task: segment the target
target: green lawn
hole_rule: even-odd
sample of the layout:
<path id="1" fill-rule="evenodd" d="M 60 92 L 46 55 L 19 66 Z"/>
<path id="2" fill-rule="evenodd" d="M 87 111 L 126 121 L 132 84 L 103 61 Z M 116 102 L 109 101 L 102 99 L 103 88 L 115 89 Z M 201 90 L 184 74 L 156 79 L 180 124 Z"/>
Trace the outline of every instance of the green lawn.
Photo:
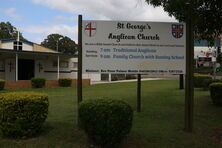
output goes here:
<path id="1" fill-rule="evenodd" d="M 222 107 L 212 105 L 208 91 L 195 90 L 194 127 L 194 133 L 187 133 L 183 131 L 184 125 L 184 90 L 178 90 L 179 85 L 177 80 L 160 80 L 156 81 L 146 81 L 142 82 L 142 112 L 140 113 L 134 112 L 134 121 L 132 130 L 128 138 L 123 143 L 122 148 L 193 148 L 222 147 Z M 21 140 L 9 139 L 0 137 L 0 148 L 8 148 L 12 147 L 25 148 L 86 148 L 90 145 L 87 144 L 87 139 L 83 131 L 79 130 L 76 125 L 77 108 L 76 103 L 76 88 L 51 88 L 49 89 L 26 89 L 25 91 L 31 91 L 44 92 L 49 94 L 49 98 L 50 104 L 48 117 L 44 125 L 42 133 L 37 137 Z M 132 83 L 104 84 L 90 86 L 83 89 L 83 99 L 108 98 L 121 99 L 129 103 L 136 110 L 136 82 L 130 82 Z M 18 91 L 23 91 L 25 90 L 15 90 Z"/>

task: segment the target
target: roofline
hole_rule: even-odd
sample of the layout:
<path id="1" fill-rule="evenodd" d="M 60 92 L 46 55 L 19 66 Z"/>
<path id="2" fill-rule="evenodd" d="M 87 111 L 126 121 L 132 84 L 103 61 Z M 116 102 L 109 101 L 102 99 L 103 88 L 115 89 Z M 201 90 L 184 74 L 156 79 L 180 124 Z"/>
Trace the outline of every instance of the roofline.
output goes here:
<path id="1" fill-rule="evenodd" d="M 61 56 L 74 57 L 72 58 L 77 57 L 77 55 L 73 55 L 61 53 L 57 53 L 45 52 L 31 51 L 20 51 L 9 49 L 0 48 L 0 53 L 4 52 L 5 53 L 19 53 L 30 54 L 34 54 L 49 55 Z"/>
<path id="2" fill-rule="evenodd" d="M 0 40 L 2 43 L 7 42 L 17 41 L 17 40 L 13 38 L 8 38 L 10 39 L 0 39 Z M 26 40 L 21 39 L 18 41 L 32 45 L 35 44 L 33 42 Z"/>

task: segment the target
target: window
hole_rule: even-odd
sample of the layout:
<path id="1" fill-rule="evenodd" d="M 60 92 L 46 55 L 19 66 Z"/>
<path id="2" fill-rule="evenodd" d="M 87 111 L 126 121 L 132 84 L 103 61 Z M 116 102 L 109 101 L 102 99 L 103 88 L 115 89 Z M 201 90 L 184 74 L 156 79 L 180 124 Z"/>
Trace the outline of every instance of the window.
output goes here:
<path id="1" fill-rule="evenodd" d="M 16 50 L 20 50 L 21 52 L 22 48 L 22 42 L 16 41 L 14 41 L 13 44 L 13 49 Z"/>
<path id="2" fill-rule="evenodd" d="M 77 68 L 78 67 L 78 63 L 76 62 L 72 62 L 72 68 Z"/>
<path id="3" fill-rule="evenodd" d="M 60 63 L 60 67 L 63 68 L 68 68 L 68 63 L 69 65 L 68 61 L 61 61 Z"/>
<path id="4" fill-rule="evenodd" d="M 0 61 L 0 69 L 3 70 L 4 68 L 4 62 L 2 61 Z"/>
<path id="5" fill-rule="evenodd" d="M 60 61 L 60 68 L 68 68 L 69 66 L 69 65 L 68 61 Z M 53 67 L 57 67 L 58 66 L 58 62 L 57 61 L 53 61 L 52 65 Z"/>
<path id="6" fill-rule="evenodd" d="M 58 63 L 57 61 L 53 61 L 52 65 L 53 67 L 57 67 L 58 66 L 57 62 Z"/>

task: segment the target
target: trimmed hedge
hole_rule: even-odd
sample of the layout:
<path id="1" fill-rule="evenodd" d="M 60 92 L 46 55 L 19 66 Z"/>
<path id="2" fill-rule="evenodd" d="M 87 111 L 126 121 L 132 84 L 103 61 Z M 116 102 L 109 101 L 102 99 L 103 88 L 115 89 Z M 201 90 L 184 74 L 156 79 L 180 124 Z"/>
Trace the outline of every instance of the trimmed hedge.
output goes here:
<path id="1" fill-rule="evenodd" d="M 80 127 L 84 129 L 84 130 L 88 136 L 89 140 L 95 144 L 101 146 L 110 146 L 115 147 L 115 145 L 119 144 L 129 133 L 131 129 L 132 125 L 133 115 L 133 111 L 131 107 L 123 101 L 113 100 L 98 99 L 96 100 L 90 100 L 84 101 L 80 104 L 79 109 L 79 111 Z"/>
<path id="2" fill-rule="evenodd" d="M 68 78 L 61 78 L 57 81 L 59 82 L 59 86 L 64 87 L 70 87 L 72 83 L 72 79 Z"/>
<path id="3" fill-rule="evenodd" d="M 135 79 L 137 78 L 136 75 L 131 74 L 127 74 L 126 76 L 126 80 Z"/>
<path id="4" fill-rule="evenodd" d="M 30 137 L 36 135 L 40 131 L 43 124 L 48 114 L 48 105 L 49 107 L 48 96 L 45 94 L 40 93 L 20 92 L 12 92 L 8 93 L 4 93 L 0 94 L 0 128 L 4 136 L 16 138 L 23 137 Z"/>
<path id="5" fill-rule="evenodd" d="M 45 83 L 46 79 L 44 78 L 32 78 L 31 81 L 32 87 L 35 88 L 41 88 L 45 86 Z"/>
<path id="6" fill-rule="evenodd" d="M 5 81 L 1 79 L 0 80 L 0 90 L 3 90 L 5 85 Z"/>
<path id="7" fill-rule="evenodd" d="M 222 79 L 214 79 L 210 82 L 213 83 L 222 83 Z"/>
<path id="8" fill-rule="evenodd" d="M 194 73 L 199 73 L 207 75 L 208 74 L 213 74 L 213 70 L 214 72 L 213 67 L 197 67 L 199 68 L 194 67 Z"/>
<path id="9" fill-rule="evenodd" d="M 125 74 L 111 74 L 111 81 L 125 80 L 126 79 Z"/>
<path id="10" fill-rule="evenodd" d="M 218 82 L 220 83 L 214 83 L 210 84 L 210 90 L 211 98 L 214 104 L 218 105 L 222 105 L 222 83 Z"/>
<path id="11" fill-rule="evenodd" d="M 209 86 L 212 81 L 212 77 L 208 75 L 198 74 L 194 74 L 194 87 L 197 88 L 201 88 L 208 89 Z"/>

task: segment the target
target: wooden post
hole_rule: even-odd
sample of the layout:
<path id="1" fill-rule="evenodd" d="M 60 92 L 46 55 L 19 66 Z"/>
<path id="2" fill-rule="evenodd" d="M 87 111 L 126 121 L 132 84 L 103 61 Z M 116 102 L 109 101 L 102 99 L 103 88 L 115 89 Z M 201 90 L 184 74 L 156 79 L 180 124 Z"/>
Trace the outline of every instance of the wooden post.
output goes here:
<path id="1" fill-rule="evenodd" d="M 137 112 L 141 112 L 141 74 L 138 74 L 137 79 Z"/>
<path id="2" fill-rule="evenodd" d="M 185 75 L 181 74 L 179 76 L 179 89 L 184 89 L 184 80 L 183 76 Z"/>
<path id="3" fill-rule="evenodd" d="M 18 53 L 16 53 L 15 57 L 16 55 L 15 60 L 15 80 L 17 83 L 18 79 Z"/>
<path id="4" fill-rule="evenodd" d="M 77 88 L 77 125 L 79 122 L 79 117 L 78 112 L 79 104 L 82 100 L 82 15 L 79 15 L 78 18 L 78 48 L 79 46 L 78 51 L 78 73 Z"/>
<path id="5" fill-rule="evenodd" d="M 193 31 L 192 14 L 192 10 L 193 6 L 192 0 L 191 1 L 191 3 L 186 6 L 190 7 L 188 8 L 189 14 L 187 17 L 186 26 L 186 74 L 185 93 L 185 131 L 190 132 L 192 132 L 193 128 L 193 104 L 194 106 L 193 98 L 194 94 L 193 83 L 193 69 L 194 49 L 194 42 Z"/>
<path id="6" fill-rule="evenodd" d="M 59 81 L 60 75 L 60 56 L 58 54 L 57 61 L 57 78 Z"/>

